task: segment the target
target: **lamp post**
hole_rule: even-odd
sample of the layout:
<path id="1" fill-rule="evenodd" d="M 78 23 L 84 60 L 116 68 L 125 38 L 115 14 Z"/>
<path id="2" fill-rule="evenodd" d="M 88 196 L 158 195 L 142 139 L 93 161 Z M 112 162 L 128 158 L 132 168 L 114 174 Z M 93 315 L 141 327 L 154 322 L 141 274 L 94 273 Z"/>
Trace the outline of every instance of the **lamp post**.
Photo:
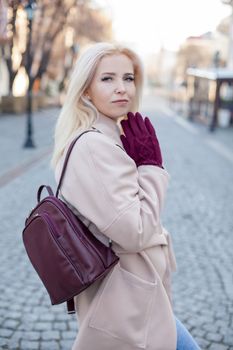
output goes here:
<path id="1" fill-rule="evenodd" d="M 31 78 L 30 73 L 31 75 L 30 69 L 32 61 L 31 49 L 32 29 L 32 25 L 34 14 L 35 8 L 35 4 L 36 6 L 35 0 L 29 0 L 27 5 L 24 8 L 26 12 L 28 21 L 28 31 L 29 31 L 28 35 L 27 56 L 27 70 L 29 82 L 27 94 L 27 117 L 26 140 L 24 144 L 24 148 L 34 148 L 35 146 L 32 136 L 33 135 L 32 116 L 32 89 Z"/>

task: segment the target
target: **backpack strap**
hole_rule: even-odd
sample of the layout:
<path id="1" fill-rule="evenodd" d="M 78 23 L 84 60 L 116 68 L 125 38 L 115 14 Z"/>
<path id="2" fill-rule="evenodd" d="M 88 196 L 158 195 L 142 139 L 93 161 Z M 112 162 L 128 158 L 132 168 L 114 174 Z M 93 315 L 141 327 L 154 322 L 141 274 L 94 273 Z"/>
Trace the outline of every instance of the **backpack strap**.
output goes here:
<path id="1" fill-rule="evenodd" d="M 71 299 L 66 302 L 67 308 L 68 315 L 69 314 L 74 314 L 75 312 L 74 298 Z"/>
<path id="2" fill-rule="evenodd" d="M 44 188 L 46 188 L 48 193 L 49 193 L 50 196 L 54 196 L 54 195 L 53 191 L 51 187 L 47 185 L 41 185 L 38 190 L 37 195 L 37 202 L 39 203 L 41 199 L 41 194 Z"/>
<path id="3" fill-rule="evenodd" d="M 55 197 L 58 197 L 59 191 L 61 187 L 68 161 L 72 150 L 75 144 L 80 137 L 84 134 L 88 132 L 97 132 L 102 133 L 97 129 L 93 128 L 92 130 L 87 130 L 83 132 L 77 137 L 72 141 L 68 149 L 63 166 L 61 174 L 57 188 Z M 76 312 L 75 311 L 74 299 L 72 298 L 66 302 L 67 306 L 67 310 L 68 314 L 72 314 Z"/>
<path id="4" fill-rule="evenodd" d="M 87 130 L 83 132 L 72 141 L 68 149 L 63 166 L 59 182 L 57 187 L 56 194 L 55 196 L 58 197 L 59 191 L 61 187 L 62 183 L 65 173 L 68 161 L 72 150 L 77 140 L 84 134 L 90 132 L 97 132 L 101 133 L 100 131 L 94 128 L 91 130 Z"/>

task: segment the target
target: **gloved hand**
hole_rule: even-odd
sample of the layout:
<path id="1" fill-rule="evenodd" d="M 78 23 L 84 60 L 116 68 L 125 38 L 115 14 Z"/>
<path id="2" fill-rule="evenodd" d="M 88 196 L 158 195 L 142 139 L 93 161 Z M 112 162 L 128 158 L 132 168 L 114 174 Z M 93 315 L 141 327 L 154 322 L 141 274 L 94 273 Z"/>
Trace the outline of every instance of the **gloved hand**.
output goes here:
<path id="1" fill-rule="evenodd" d="M 163 168 L 162 163 L 162 157 L 160 148 L 158 140 L 153 126 L 147 116 L 144 121 L 141 115 L 138 111 L 135 115 L 131 112 L 127 113 L 128 119 L 126 120 L 122 120 L 121 123 L 125 136 L 123 135 L 120 136 L 123 145 L 127 153 L 135 162 L 137 166 L 144 165 L 154 165 Z"/>

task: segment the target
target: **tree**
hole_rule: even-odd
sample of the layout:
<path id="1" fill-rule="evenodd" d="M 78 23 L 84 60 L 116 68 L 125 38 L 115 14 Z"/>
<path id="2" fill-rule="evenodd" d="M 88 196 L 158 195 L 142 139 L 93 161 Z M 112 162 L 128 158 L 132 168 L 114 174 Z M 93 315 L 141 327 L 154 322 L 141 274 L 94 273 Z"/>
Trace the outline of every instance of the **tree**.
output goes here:
<path id="1" fill-rule="evenodd" d="M 106 15 L 101 8 L 95 7 L 93 2 L 89 2 L 89 6 L 84 2 L 79 4 L 79 7 L 72 8 L 69 18 L 64 29 L 57 37 L 51 53 L 51 59 L 47 69 L 48 77 L 59 80 L 60 91 L 66 84 L 66 80 L 69 75 L 71 69 L 74 61 L 81 47 L 89 42 L 104 41 L 112 40 L 112 25 L 110 20 Z"/>
<path id="2" fill-rule="evenodd" d="M 0 44 L 3 43 L 5 43 L 7 40 L 7 5 L 5 0 L 0 0 Z"/>
<path id="3" fill-rule="evenodd" d="M 53 0 L 52 2 L 48 0 L 38 0 L 32 29 L 31 59 L 28 63 L 26 55 L 28 49 L 27 32 L 27 21 L 24 8 L 27 2 L 19 0 L 11 0 L 8 4 L 8 31 L 9 43 L 2 48 L 4 58 L 6 62 L 9 75 L 9 89 L 12 94 L 13 83 L 20 67 L 24 67 L 29 78 L 29 85 L 32 87 L 35 81 L 40 81 L 51 66 L 54 55 L 58 50 L 64 59 L 67 50 L 71 50 L 69 46 L 65 45 L 65 41 L 67 37 L 67 33 L 72 33 L 72 43 L 71 47 L 74 48 L 76 43 L 83 44 L 81 43 L 89 40 L 93 41 L 102 40 L 111 36 L 111 23 L 100 10 L 93 11 L 93 1 L 89 0 Z M 60 68 L 65 71 L 65 67 L 61 63 Z M 59 41 L 60 45 L 59 51 L 56 45 Z M 76 51 L 73 49 L 72 54 L 75 55 Z"/>
<path id="4" fill-rule="evenodd" d="M 13 83 L 18 71 L 19 67 L 16 62 L 12 59 L 12 54 L 14 50 L 14 47 L 18 47 L 20 46 L 19 41 L 19 32 L 17 29 L 17 16 L 18 10 L 20 6 L 21 1 L 20 0 L 16 0 L 14 1 L 10 1 L 8 9 L 8 29 L 7 34 L 8 40 L 7 44 L 2 47 L 2 55 L 5 60 L 7 67 L 9 75 L 9 90 L 12 91 Z"/>

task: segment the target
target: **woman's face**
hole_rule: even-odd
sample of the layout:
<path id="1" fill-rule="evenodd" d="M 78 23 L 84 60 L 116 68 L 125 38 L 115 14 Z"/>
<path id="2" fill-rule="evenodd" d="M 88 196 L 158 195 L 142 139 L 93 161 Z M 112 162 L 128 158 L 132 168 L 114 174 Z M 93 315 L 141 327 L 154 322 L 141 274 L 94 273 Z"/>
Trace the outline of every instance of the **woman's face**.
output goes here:
<path id="1" fill-rule="evenodd" d="M 108 55 L 103 57 L 99 63 L 91 83 L 89 87 L 86 91 L 86 93 L 99 112 L 104 115 L 113 119 L 126 115 L 132 108 L 136 93 L 136 89 L 134 79 L 134 70 L 132 61 L 124 54 L 115 54 L 113 55 Z"/>

